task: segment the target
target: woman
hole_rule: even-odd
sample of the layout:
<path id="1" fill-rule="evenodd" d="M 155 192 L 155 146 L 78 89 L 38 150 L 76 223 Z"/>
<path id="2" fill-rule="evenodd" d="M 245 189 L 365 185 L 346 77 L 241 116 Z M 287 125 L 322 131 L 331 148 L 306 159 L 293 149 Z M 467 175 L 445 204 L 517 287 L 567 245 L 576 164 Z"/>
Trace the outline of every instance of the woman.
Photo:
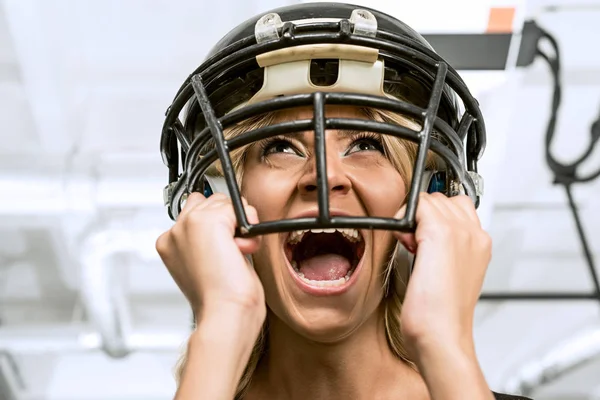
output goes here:
<path id="1" fill-rule="evenodd" d="M 179 368 L 177 399 L 481 399 L 512 398 L 490 392 L 477 361 L 472 335 L 474 310 L 491 254 L 490 238 L 481 227 L 475 208 L 480 198 L 476 165 L 486 143 L 481 111 L 454 70 L 448 68 L 417 33 L 399 21 L 380 12 L 346 4 L 319 3 L 285 7 L 247 21 L 228 34 L 184 84 L 167 113 L 161 146 L 171 176 L 165 200 L 176 223 L 157 240 L 157 251 L 194 310 L 196 325 Z M 178 118 L 186 105 L 183 124 Z"/>

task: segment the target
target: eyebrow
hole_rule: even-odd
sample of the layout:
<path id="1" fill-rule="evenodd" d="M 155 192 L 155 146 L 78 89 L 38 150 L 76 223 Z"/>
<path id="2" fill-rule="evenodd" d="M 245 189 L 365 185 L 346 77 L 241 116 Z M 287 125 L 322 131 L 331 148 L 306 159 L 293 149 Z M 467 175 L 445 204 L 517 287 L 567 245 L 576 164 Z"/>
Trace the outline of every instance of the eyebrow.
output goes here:
<path id="1" fill-rule="evenodd" d="M 309 131 L 302 131 L 271 136 L 270 138 L 277 138 L 294 139 L 298 140 L 298 137 L 304 135 L 311 132 L 314 136 L 314 130 Z M 337 129 L 335 130 L 338 135 L 349 136 L 357 136 L 365 132 L 361 130 L 345 130 L 347 129 L 339 130 Z M 328 130 L 332 131 L 333 129 Z"/>

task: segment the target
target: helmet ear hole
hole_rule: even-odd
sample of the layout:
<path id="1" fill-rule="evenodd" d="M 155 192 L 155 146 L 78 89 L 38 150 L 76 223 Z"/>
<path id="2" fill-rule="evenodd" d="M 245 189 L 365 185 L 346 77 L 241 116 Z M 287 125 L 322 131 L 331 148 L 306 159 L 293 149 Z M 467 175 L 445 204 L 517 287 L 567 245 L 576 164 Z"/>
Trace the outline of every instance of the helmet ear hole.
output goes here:
<path id="1" fill-rule="evenodd" d="M 206 179 L 204 179 L 203 184 L 203 193 L 204 197 L 208 198 L 209 197 L 214 193 L 209 181 Z"/>
<path id="2" fill-rule="evenodd" d="M 337 81 L 339 76 L 339 59 L 313 59 L 310 64 L 309 79 L 313 85 L 321 87 L 326 87 L 334 85 Z"/>
<path id="3" fill-rule="evenodd" d="M 446 185 L 446 173 L 443 171 L 437 171 L 431 175 L 431 176 L 427 190 L 430 194 L 438 192 L 445 193 L 447 192 Z"/>
<path id="4" fill-rule="evenodd" d="M 425 170 L 423 174 L 423 178 L 421 184 L 421 192 L 425 192 L 430 194 L 438 192 L 447 193 L 446 182 L 447 177 L 445 171 Z"/>

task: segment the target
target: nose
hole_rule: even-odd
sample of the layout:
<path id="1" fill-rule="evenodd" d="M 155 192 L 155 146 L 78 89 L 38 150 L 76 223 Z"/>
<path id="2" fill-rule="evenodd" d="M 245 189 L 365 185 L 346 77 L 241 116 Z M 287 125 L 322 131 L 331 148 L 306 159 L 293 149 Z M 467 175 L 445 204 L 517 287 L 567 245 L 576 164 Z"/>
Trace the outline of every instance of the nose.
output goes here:
<path id="1" fill-rule="evenodd" d="M 326 151 L 326 178 L 330 197 L 335 194 L 338 195 L 343 195 L 348 193 L 352 186 L 351 181 L 347 176 L 346 169 L 340 156 L 333 151 Z M 302 196 L 312 195 L 316 196 L 318 181 L 316 155 L 307 165 L 305 173 L 298 182 L 298 190 Z"/>

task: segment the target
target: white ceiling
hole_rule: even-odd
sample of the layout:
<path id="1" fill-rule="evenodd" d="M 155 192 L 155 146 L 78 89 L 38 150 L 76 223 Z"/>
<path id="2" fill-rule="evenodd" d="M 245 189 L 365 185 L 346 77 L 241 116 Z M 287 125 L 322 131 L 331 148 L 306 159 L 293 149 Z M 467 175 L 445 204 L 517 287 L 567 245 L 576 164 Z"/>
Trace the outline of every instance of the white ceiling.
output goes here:
<path id="1" fill-rule="evenodd" d="M 259 0 L 249 1 L 129 1 L 4 0 L 0 9 L 0 263 L 0 367 L 23 399 L 169 399 L 174 387 L 171 372 L 179 344 L 187 332 L 190 317 L 182 297 L 154 253 L 153 237 L 170 225 L 162 206 L 162 189 L 168 176 L 159 156 L 159 137 L 165 110 L 183 79 L 199 64 L 210 47 L 233 26 L 253 14 L 293 1 Z M 544 63 L 540 62 L 514 75 L 505 86 L 481 94 L 490 132 L 503 132 L 490 140 L 493 171 L 487 203 L 490 211 L 488 225 L 494 239 L 494 256 L 485 285 L 485 291 L 525 290 L 588 291 L 592 286 L 563 190 L 555 186 L 544 160 L 543 138 L 550 105 L 550 76 Z M 590 328 L 600 328 L 600 302 L 557 302 L 481 304 L 476 332 L 481 362 L 491 384 L 499 389 L 525 365 L 536 360 L 559 344 Z M 573 0 L 527 0 L 527 13 L 558 38 L 563 58 L 563 103 L 553 150 L 561 160 L 577 158 L 588 141 L 590 124 L 600 113 L 599 0 L 576 3 L 595 6 L 545 12 L 546 5 L 574 5 Z M 139 351 L 124 359 L 113 359 L 98 351 L 81 352 L 77 335 L 92 330 L 81 304 L 81 269 L 91 242 L 105 238 L 109 246 L 121 246 L 118 254 L 105 259 L 117 268 L 127 293 L 128 317 L 136 330 L 155 340 L 152 351 Z M 534 391 L 535 399 L 600 399 L 600 358 Z M 574 188 L 575 196 L 596 261 L 600 262 L 600 180 Z M 589 164 L 589 171 L 600 167 L 600 149 Z M 42 346 L 50 345 L 63 350 L 41 355 Z M 84 337 L 83 344 L 93 349 L 97 336 Z M 10 351 L 11 357 L 2 357 L 3 351 Z"/>

